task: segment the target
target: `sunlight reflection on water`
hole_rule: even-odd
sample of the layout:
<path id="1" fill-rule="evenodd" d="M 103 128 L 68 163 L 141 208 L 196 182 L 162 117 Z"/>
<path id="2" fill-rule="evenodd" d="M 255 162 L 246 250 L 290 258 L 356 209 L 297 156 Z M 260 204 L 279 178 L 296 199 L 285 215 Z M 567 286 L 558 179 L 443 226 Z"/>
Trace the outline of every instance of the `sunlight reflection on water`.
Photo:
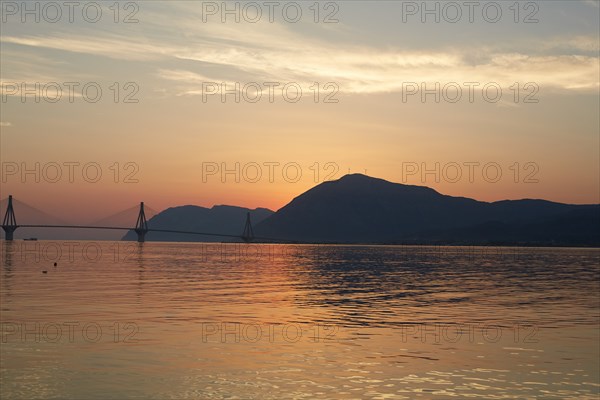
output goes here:
<path id="1" fill-rule="evenodd" d="M 80 399 L 137 398 L 177 399 L 194 398 L 487 398 L 599 398 L 599 249 L 479 248 L 392 246 L 314 246 L 176 243 L 78 242 L 2 242 L 1 301 L 1 398 L 76 398 Z"/>

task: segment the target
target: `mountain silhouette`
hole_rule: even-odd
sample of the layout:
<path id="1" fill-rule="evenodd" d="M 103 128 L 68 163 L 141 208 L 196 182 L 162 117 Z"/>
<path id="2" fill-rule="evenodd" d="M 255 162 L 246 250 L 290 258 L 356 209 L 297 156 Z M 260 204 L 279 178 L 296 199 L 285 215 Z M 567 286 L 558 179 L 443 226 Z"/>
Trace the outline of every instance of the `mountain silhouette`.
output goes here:
<path id="1" fill-rule="evenodd" d="M 186 205 L 166 209 L 148 220 L 148 227 L 156 229 L 213 233 L 231 235 L 241 235 L 243 231 L 247 213 L 249 213 L 253 225 L 262 221 L 274 212 L 263 207 L 252 210 L 241 207 L 220 205 L 209 208 L 191 205 Z M 193 241 L 218 242 L 242 241 L 232 238 L 215 236 L 195 235 L 175 233 L 149 232 L 146 236 L 146 241 L 169 241 L 188 242 Z M 137 234 L 133 231 L 128 231 L 122 240 L 137 240 Z"/>
<path id="2" fill-rule="evenodd" d="M 334 181 L 324 182 L 295 198 L 288 204 L 256 226 L 255 235 L 295 241 L 347 243 L 416 243 L 479 244 L 597 245 L 600 241 L 600 205 L 572 205 L 532 199 L 493 202 L 489 203 L 467 198 L 443 195 L 428 187 L 399 184 L 359 174 L 351 174 Z"/>
<path id="3" fill-rule="evenodd" d="M 526 245 L 545 246 L 600 246 L 600 205 L 574 205 L 531 199 L 484 202 L 462 197 L 444 195 L 428 187 L 400 184 L 359 174 L 351 174 L 334 181 L 324 182 L 300 195 L 275 213 L 265 208 L 250 209 L 232 206 L 220 205 L 209 208 L 190 205 L 169 208 L 148 219 L 148 228 L 183 231 L 202 232 L 230 235 L 242 235 L 247 213 L 250 213 L 255 237 L 270 238 L 285 242 L 336 243 Z M 15 233 L 15 238 L 38 237 L 42 239 L 118 239 L 123 233 L 76 229 L 32 228 L 20 227 Z M 19 224 L 63 225 L 68 223 L 13 199 L 15 213 Z M 145 239 L 149 241 L 197 241 L 216 242 L 242 241 L 235 238 L 177 233 L 149 232 Z M 94 225 L 110 225 L 121 220 L 133 221 L 138 208 L 132 208 L 95 222 Z M 135 232 L 129 230 L 122 240 L 138 240 Z M 7 199 L 0 201 L 0 208 L 5 211 Z"/>

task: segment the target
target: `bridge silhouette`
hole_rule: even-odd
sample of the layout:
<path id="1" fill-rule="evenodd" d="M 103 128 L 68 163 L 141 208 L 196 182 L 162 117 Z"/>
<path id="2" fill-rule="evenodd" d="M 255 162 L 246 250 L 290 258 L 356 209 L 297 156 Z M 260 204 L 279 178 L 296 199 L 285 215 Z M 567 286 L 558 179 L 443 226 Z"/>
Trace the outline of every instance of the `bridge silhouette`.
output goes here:
<path id="1" fill-rule="evenodd" d="M 5 240 L 10 241 L 14 240 L 14 233 L 19 227 L 26 228 L 63 228 L 86 229 L 121 230 L 129 231 L 132 230 L 136 233 L 138 242 L 145 242 L 146 234 L 150 232 L 171 233 L 210 236 L 235 238 L 240 239 L 247 243 L 257 240 L 272 240 L 277 241 L 278 239 L 259 237 L 255 238 L 250 218 L 250 212 L 247 213 L 245 225 L 242 233 L 238 235 L 232 234 L 227 234 L 178 230 L 148 228 L 144 207 L 144 202 L 141 202 L 135 227 L 96 226 L 90 225 L 60 225 L 38 224 L 18 224 L 15 215 L 12 202 L 12 195 L 9 194 L 7 208 L 1 226 L 5 233 Z"/>

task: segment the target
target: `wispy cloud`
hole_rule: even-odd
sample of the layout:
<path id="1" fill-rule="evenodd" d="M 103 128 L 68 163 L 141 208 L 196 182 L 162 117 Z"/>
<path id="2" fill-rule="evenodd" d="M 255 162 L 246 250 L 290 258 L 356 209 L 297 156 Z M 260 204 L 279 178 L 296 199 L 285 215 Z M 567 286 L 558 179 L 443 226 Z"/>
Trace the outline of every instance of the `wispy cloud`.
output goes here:
<path id="1" fill-rule="evenodd" d="M 600 50 L 600 38 L 596 36 L 586 36 L 578 35 L 576 36 L 568 36 L 556 37 L 545 42 L 541 48 L 547 51 L 555 50 L 566 54 L 577 52 L 584 52 L 597 55 Z"/>
<path id="2" fill-rule="evenodd" d="M 2 43 L 106 57 L 131 62 L 149 63 L 161 79 L 179 83 L 177 94 L 197 93 L 199 84 L 206 81 L 269 81 L 306 83 L 319 82 L 336 82 L 345 93 L 377 93 L 400 91 L 404 82 L 482 82 L 496 82 L 505 88 L 515 83 L 536 82 L 540 87 L 564 90 L 598 90 L 600 69 L 597 52 L 600 45 L 597 37 L 583 36 L 568 36 L 528 43 L 536 53 L 512 52 L 488 47 L 476 49 L 457 46 L 452 48 L 411 51 L 390 47 L 383 48 L 354 45 L 350 42 L 338 43 L 307 36 L 280 24 L 256 24 L 251 28 L 238 24 L 198 25 L 198 19 L 191 18 L 180 22 L 179 26 L 186 31 L 185 39 L 167 34 L 159 40 L 142 35 L 127 37 L 111 34 L 93 36 L 42 35 L 7 36 L 1 38 Z M 477 61 L 472 61 L 473 53 L 478 55 Z M 580 54 L 581 50 L 594 54 Z"/>
<path id="3" fill-rule="evenodd" d="M 81 36 L 77 38 L 64 36 L 35 36 L 29 35 L 21 37 L 8 36 L 1 39 L 3 43 L 45 48 L 76 53 L 95 55 L 124 60 L 149 60 L 158 58 L 162 55 L 168 55 L 169 51 L 163 46 L 159 46 L 145 42 L 140 37 L 137 41 L 130 41 L 126 38 L 117 36 L 93 37 L 89 37 Z"/>
<path id="4" fill-rule="evenodd" d="M 578 56 L 554 56 L 532 57 L 517 53 L 489 55 L 489 60 L 482 64 L 470 64 L 466 56 L 455 53 L 419 53 L 356 51 L 339 51 L 324 59 L 308 53 L 297 56 L 297 62 L 288 64 L 288 55 L 275 52 L 263 54 L 259 57 L 241 50 L 227 53 L 205 52 L 196 56 L 190 55 L 188 59 L 233 67 L 240 66 L 246 73 L 246 80 L 293 81 L 310 85 L 313 81 L 338 83 L 341 91 L 349 93 L 375 93 L 399 91 L 406 82 L 449 83 L 478 82 L 482 84 L 496 82 L 505 88 L 518 83 L 536 82 L 540 87 L 570 90 L 590 90 L 598 88 L 599 67 L 597 58 Z M 192 71 L 162 69 L 158 75 L 165 79 L 187 83 L 191 86 L 208 81 L 232 81 L 219 75 L 196 74 Z"/>

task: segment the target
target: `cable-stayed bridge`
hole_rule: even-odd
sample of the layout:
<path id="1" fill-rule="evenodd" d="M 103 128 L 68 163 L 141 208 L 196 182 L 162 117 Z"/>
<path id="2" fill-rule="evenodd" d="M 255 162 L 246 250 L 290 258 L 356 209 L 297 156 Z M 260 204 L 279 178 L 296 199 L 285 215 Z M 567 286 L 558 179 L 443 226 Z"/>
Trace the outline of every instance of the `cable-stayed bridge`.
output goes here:
<path id="1" fill-rule="evenodd" d="M 278 239 L 255 237 L 250 218 L 250 213 L 247 213 L 245 224 L 240 234 L 227 234 L 207 232 L 149 228 L 148 225 L 145 211 L 144 202 L 140 202 L 139 211 L 135 225 L 127 227 L 119 226 L 83 225 L 41 224 L 18 224 L 13 206 L 13 200 L 12 195 L 9 195 L 6 211 L 1 226 L 5 233 L 5 240 L 12 241 L 14 237 L 14 233 L 19 227 L 26 228 L 53 228 L 119 230 L 129 231 L 132 230 L 136 233 L 138 242 L 144 242 L 148 233 L 155 232 L 209 236 L 224 237 L 241 239 L 246 242 L 250 242 L 254 240 L 276 240 Z"/>

